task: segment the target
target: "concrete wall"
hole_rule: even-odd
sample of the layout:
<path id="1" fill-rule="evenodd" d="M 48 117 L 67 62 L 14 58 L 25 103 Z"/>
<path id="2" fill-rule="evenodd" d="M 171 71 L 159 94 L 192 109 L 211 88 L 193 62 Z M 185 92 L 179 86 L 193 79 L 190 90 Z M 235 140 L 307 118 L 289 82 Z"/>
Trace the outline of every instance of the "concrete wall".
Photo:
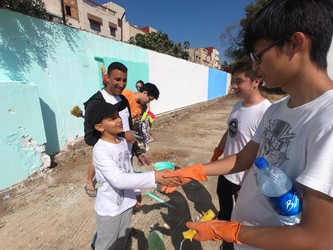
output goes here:
<path id="1" fill-rule="evenodd" d="M 23 180 L 33 173 L 38 169 L 49 166 L 50 162 L 50 158 L 45 153 L 45 149 L 46 137 L 44 131 L 44 127 L 41 109 L 41 101 L 39 97 L 37 86 L 31 83 L 13 82 L 0 82 L 1 103 L 0 108 L 1 119 L 0 142 L 0 157 L 1 161 L 0 172 L 0 190 L 11 184 L 16 183 Z"/>
<path id="2" fill-rule="evenodd" d="M 83 110 L 83 104 L 88 98 L 102 87 L 100 65 L 108 66 L 113 60 L 122 62 L 129 68 L 128 79 L 128 88 L 134 90 L 134 84 L 139 79 L 157 84 L 161 92 L 159 100 L 151 103 L 152 110 L 156 115 L 217 97 L 225 95 L 229 85 L 230 76 L 224 72 L 215 70 L 180 59 L 150 51 L 131 45 L 102 37 L 86 32 L 26 16 L 0 8 L 0 97 L 2 101 L 0 111 L 3 127 L 0 133 L 0 190 L 10 186 L 22 180 L 34 172 L 49 164 L 49 155 L 53 155 L 66 148 L 68 140 L 83 136 L 83 119 L 72 116 L 69 112 L 74 105 L 79 105 Z"/>

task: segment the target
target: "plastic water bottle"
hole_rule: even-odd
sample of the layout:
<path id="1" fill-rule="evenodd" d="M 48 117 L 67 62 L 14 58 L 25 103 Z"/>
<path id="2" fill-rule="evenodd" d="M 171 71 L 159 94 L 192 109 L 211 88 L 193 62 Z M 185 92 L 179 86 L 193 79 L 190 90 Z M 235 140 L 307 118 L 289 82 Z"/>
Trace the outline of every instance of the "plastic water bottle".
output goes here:
<path id="1" fill-rule="evenodd" d="M 294 225 L 299 223 L 301 215 L 302 207 L 302 200 L 296 189 L 294 189 L 291 181 L 289 177 L 279 168 L 270 166 L 267 160 L 263 157 L 259 157 L 255 160 L 255 164 L 258 169 L 257 178 L 257 183 L 261 190 L 268 200 L 273 208 L 279 216 L 282 225 Z"/>

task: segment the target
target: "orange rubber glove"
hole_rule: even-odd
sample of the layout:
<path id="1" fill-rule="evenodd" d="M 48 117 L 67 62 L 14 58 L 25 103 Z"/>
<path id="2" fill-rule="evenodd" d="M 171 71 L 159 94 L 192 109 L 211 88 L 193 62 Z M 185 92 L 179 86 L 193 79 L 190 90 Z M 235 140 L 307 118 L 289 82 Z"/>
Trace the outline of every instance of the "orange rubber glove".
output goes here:
<path id="1" fill-rule="evenodd" d="M 197 232 L 194 238 L 195 240 L 200 241 L 214 240 L 215 241 L 223 240 L 229 242 L 236 243 L 240 244 L 240 243 L 237 238 L 240 230 L 241 224 L 235 221 L 231 221 L 211 220 L 213 221 L 203 222 L 187 222 L 186 225 L 188 228 L 193 229 Z"/>
<path id="2" fill-rule="evenodd" d="M 202 164 L 199 164 L 195 165 L 176 170 L 166 174 L 162 177 L 178 177 L 183 185 L 191 181 L 191 180 L 206 181 L 208 180 L 204 170 L 204 166 Z M 175 187 L 174 187 L 162 186 L 161 191 L 167 194 L 171 193 L 177 188 Z"/>
<path id="3" fill-rule="evenodd" d="M 224 150 L 218 147 L 217 146 L 214 150 L 213 156 L 212 157 L 210 161 L 211 162 L 217 161 L 220 156 L 224 153 Z"/>
<path id="4" fill-rule="evenodd" d="M 172 193 L 176 188 L 176 187 L 162 186 L 161 191 L 162 192 L 166 194 Z"/>
<path id="5" fill-rule="evenodd" d="M 198 164 L 196 165 L 195 165 L 179 169 L 171 172 L 164 175 L 164 177 L 178 177 L 183 185 L 191 181 L 192 180 L 202 181 L 206 181 L 208 180 L 206 175 L 205 172 L 204 167 L 202 164 Z"/>

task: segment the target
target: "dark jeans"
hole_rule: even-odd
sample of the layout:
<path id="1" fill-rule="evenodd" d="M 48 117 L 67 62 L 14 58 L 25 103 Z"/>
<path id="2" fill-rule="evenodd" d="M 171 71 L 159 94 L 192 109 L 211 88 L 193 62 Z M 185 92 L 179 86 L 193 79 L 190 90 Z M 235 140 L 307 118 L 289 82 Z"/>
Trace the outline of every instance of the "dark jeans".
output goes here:
<path id="1" fill-rule="evenodd" d="M 217 186 L 217 194 L 218 196 L 220 209 L 218 214 L 218 218 L 219 220 L 223 220 L 230 221 L 233 208 L 234 204 L 233 203 L 233 195 L 235 198 L 235 200 L 237 200 L 239 189 L 240 191 L 241 186 L 233 183 L 228 180 L 223 176 L 219 176 Z M 223 242 L 223 245 L 221 249 L 226 250 L 233 250 L 233 243 Z"/>

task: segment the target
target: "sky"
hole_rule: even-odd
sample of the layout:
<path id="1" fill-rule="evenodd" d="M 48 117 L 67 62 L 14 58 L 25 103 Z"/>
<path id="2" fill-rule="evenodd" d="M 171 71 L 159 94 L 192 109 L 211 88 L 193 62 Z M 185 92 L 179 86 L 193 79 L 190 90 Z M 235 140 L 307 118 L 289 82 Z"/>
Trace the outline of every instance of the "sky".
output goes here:
<path id="1" fill-rule="evenodd" d="M 124 8 L 126 13 L 126 20 L 132 25 L 136 25 L 139 27 L 149 26 L 168 35 L 170 40 L 176 43 L 180 42 L 183 46 L 184 41 L 190 42 L 190 47 L 196 48 L 199 47 L 214 47 L 220 51 L 220 56 L 221 62 L 229 60 L 223 56 L 225 45 L 220 41 L 220 36 L 228 25 L 238 24 L 241 19 L 245 17 L 244 7 L 255 0 L 206 0 L 202 1 L 196 0 L 189 1 L 179 0 L 169 0 L 165 1 L 151 0 L 113 0 L 112 2 Z M 102 4 L 108 2 L 108 0 L 94 0 Z"/>

